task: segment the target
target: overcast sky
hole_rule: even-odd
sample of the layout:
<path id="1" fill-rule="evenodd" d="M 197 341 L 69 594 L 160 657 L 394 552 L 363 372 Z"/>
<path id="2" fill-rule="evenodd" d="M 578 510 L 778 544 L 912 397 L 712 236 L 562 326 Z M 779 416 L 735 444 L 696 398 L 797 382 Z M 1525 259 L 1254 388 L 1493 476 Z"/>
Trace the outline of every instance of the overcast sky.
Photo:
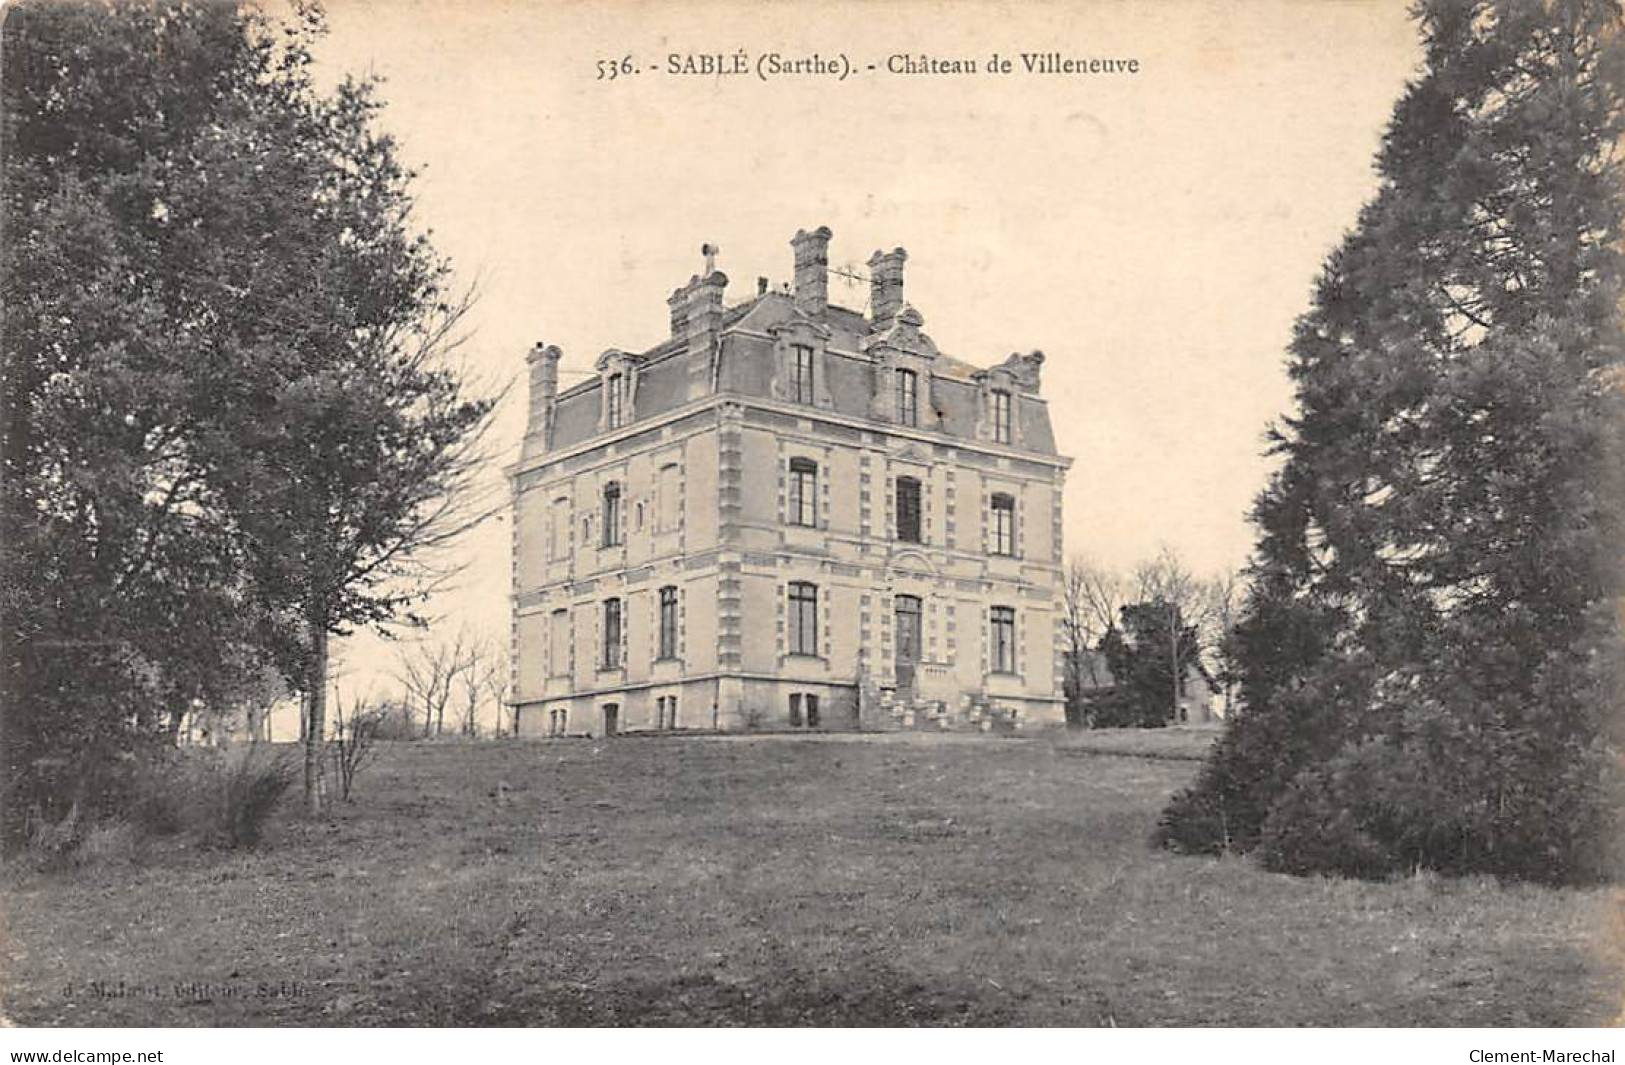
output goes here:
<path id="1" fill-rule="evenodd" d="M 539 339 L 563 348 L 566 386 L 608 346 L 640 351 L 665 337 L 668 293 L 700 268 L 700 243 L 718 243 L 730 301 L 752 293 L 757 275 L 788 281 L 794 230 L 829 225 L 832 267 L 861 267 L 876 248 L 907 247 L 906 294 L 942 351 L 984 365 L 1017 350 L 1045 351 L 1044 385 L 1061 450 L 1074 458 L 1065 507 L 1067 548 L 1125 569 L 1167 542 L 1201 573 L 1242 564 L 1253 540 L 1244 514 L 1269 471 L 1260 440 L 1267 422 L 1288 408 L 1283 349 L 1320 265 L 1375 188 L 1371 161 L 1391 108 L 1421 54 L 1403 2 L 911 3 L 370 3 L 329 0 L 331 34 L 319 55 L 326 69 L 383 77 L 384 123 L 419 167 L 419 218 L 465 282 L 480 285 L 468 358 L 488 381 L 523 373 L 525 351 Z M 503 520 L 469 537 L 460 584 L 433 604 L 446 623 L 507 636 L 510 531 Z M 595 80 L 599 58 L 663 69 L 668 54 L 737 53 L 848 59 L 851 77 L 684 77 L 653 70 L 611 82 Z M 985 61 L 993 52 L 1139 60 L 1136 75 L 1024 75 L 939 76 L 886 74 L 889 55 Z M 368 644 L 351 649 L 353 684 L 385 690 L 388 654 Z M 496 425 L 496 451 L 509 462 L 523 431 L 523 380 Z M 834 282 L 832 300 L 862 309 L 867 289 Z"/>

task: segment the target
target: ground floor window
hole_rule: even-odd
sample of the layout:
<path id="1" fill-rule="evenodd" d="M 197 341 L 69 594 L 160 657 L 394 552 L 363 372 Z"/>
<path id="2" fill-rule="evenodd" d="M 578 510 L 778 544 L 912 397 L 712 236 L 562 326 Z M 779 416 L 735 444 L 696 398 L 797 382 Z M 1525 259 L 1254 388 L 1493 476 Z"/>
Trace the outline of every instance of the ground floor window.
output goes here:
<path id="1" fill-rule="evenodd" d="M 553 708 L 550 713 L 548 736 L 562 736 L 566 734 L 568 723 L 568 708 Z"/>
<path id="2" fill-rule="evenodd" d="M 656 699 L 657 716 L 656 727 L 661 730 L 671 730 L 677 728 L 677 713 L 678 701 L 676 696 L 661 696 Z"/>
<path id="3" fill-rule="evenodd" d="M 802 727 L 815 728 L 819 726 L 819 700 L 817 694 L 807 693 L 791 693 L 789 697 L 789 709 L 790 723 L 792 727 Z"/>

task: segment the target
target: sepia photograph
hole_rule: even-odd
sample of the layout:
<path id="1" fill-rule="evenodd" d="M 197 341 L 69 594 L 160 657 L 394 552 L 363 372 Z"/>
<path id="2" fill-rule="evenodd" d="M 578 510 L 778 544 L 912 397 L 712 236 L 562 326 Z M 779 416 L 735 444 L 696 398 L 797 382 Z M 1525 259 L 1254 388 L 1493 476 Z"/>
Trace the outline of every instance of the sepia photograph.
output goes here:
<path id="1" fill-rule="evenodd" d="M 1343 1030 L 1463 1029 L 1428 1055 L 1459 1062 L 1615 1062 L 1625 1017 L 1625 21 L 1618 0 L 807 0 L 322 0 L 10 0 L 0 18 L 0 1046 L 13 1061 L 128 1062 L 371 1056 L 339 1029 L 684 1029 L 684 1052 L 716 1054 L 706 1029 L 1083 1029 L 1044 1053 L 1331 1055 Z M 484 1052 L 598 1053 L 604 1042 L 442 1042 L 381 1044 L 408 1062 Z M 1112 1029 L 1300 1029 L 1291 1042 L 1137 1043 Z M 812 1053 L 781 1037 L 752 1054 Z"/>

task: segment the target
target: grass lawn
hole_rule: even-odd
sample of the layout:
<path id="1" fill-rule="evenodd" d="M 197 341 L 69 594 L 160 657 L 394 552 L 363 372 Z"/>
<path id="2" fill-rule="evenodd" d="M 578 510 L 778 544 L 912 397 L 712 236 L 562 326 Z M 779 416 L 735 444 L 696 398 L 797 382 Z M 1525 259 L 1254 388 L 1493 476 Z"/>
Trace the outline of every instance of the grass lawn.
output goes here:
<path id="1" fill-rule="evenodd" d="M 1593 945 L 1622 939 L 1621 895 L 1421 878 L 1384 885 L 1297 879 L 1263 873 L 1247 861 L 1179 858 L 1145 844 L 1163 800 L 1195 774 L 1197 761 L 1082 752 L 1068 741 L 898 734 L 884 737 L 687 738 L 391 746 L 359 781 L 357 802 L 320 824 L 283 816 L 264 850 L 248 854 L 155 848 L 140 862 L 52 876 L 11 872 L 5 891 L 3 1013 L 20 1025 L 538 1024 L 1545 1025 L 1605 1023 L 1618 1014 L 1623 960 Z M 499 779 L 513 786 L 505 805 L 487 796 Z"/>

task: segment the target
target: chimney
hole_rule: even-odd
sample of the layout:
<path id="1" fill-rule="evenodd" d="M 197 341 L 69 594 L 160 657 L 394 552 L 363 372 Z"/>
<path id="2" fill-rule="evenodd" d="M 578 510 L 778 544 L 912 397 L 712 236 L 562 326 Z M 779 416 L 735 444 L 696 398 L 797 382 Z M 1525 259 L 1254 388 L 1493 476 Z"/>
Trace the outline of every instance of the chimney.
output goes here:
<path id="1" fill-rule="evenodd" d="M 695 276 L 684 290 L 685 302 L 682 310 L 687 341 L 687 358 L 689 370 L 688 398 L 697 398 L 712 392 L 712 358 L 715 345 L 720 335 L 723 313 L 724 291 L 729 279 L 720 271 L 713 271 L 703 278 Z"/>
<path id="2" fill-rule="evenodd" d="M 868 263 L 871 276 L 871 318 L 873 330 L 878 331 L 888 327 L 901 309 L 904 303 L 903 272 L 908 253 L 899 246 L 890 252 L 875 251 Z"/>
<path id="3" fill-rule="evenodd" d="M 526 355 L 529 368 L 529 411 L 524 452 L 528 455 L 547 450 L 551 443 L 553 418 L 558 387 L 559 365 L 562 353 L 559 348 L 539 341 Z"/>
<path id="4" fill-rule="evenodd" d="M 818 316 L 823 314 L 828 304 L 828 245 L 833 233 L 827 226 L 821 226 L 810 233 L 798 230 L 790 242 L 794 252 L 794 301 L 798 309 L 809 315 Z"/>
<path id="5" fill-rule="evenodd" d="M 686 336 L 686 311 L 690 285 L 676 288 L 668 298 L 668 303 L 670 318 L 670 334 L 673 339 Z"/>

